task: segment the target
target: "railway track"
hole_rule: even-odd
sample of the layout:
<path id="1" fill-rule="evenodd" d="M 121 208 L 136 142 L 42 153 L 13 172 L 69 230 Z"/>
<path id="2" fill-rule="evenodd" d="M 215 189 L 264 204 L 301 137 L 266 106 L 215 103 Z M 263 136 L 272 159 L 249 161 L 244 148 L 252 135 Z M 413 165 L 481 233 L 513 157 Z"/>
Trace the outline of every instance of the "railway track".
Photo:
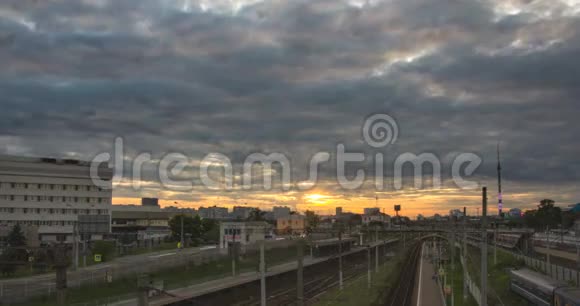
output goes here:
<path id="1" fill-rule="evenodd" d="M 384 304 L 387 306 L 410 306 L 412 302 L 412 298 L 413 294 L 418 263 L 421 255 L 421 244 L 417 243 L 412 248 L 410 254 L 407 258 L 403 266 L 396 286 L 392 288 L 386 303 Z"/>
<path id="2" fill-rule="evenodd" d="M 337 270 L 332 272 L 334 273 L 321 275 L 304 282 L 304 304 L 311 304 L 316 301 L 319 296 L 329 290 L 338 286 L 339 282 Z M 296 286 L 288 289 L 278 290 L 270 294 L 267 298 L 268 304 L 275 305 L 296 305 Z M 343 271 L 343 282 L 347 282 L 352 279 L 367 272 L 367 265 L 359 264 L 353 267 L 345 268 Z M 253 302 L 242 304 L 246 306 L 254 306 L 259 305 L 259 301 L 251 301 Z"/>

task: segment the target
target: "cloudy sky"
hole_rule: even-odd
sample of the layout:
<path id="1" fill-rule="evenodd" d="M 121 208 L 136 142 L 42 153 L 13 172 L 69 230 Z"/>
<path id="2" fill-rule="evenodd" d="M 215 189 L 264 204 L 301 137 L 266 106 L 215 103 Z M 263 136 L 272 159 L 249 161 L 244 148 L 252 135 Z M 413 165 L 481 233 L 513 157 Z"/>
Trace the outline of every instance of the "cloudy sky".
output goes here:
<path id="1" fill-rule="evenodd" d="M 328 212 L 338 205 L 355 212 L 374 205 L 376 200 L 391 214 L 393 204 L 401 204 L 406 215 L 429 214 L 466 206 L 474 212 L 480 201 L 480 190 L 460 190 L 449 181 L 451 162 L 459 153 L 475 153 L 484 160 L 470 179 L 490 188 L 490 203 L 496 203 L 496 143 L 501 142 L 506 207 L 530 208 L 545 197 L 564 205 L 580 202 L 580 120 L 580 0 L 457 0 L 245 1 L 205 0 L 2 0 L 0 8 L 0 153 L 16 155 L 71 157 L 89 159 L 102 152 L 113 152 L 115 137 L 123 137 L 126 166 L 141 152 L 151 153 L 152 161 L 145 164 L 139 192 L 132 189 L 128 175 L 115 185 L 114 203 L 135 203 L 140 196 L 158 196 L 166 205 L 177 201 L 181 206 L 220 205 L 251 205 L 266 208 L 277 204 Z M 248 153 L 283 153 L 291 162 L 293 183 L 306 179 L 310 156 L 318 152 L 336 152 L 336 144 L 344 144 L 348 151 L 365 152 L 365 162 L 348 164 L 347 173 L 365 169 L 367 181 L 357 190 L 346 190 L 337 183 L 334 160 L 321 166 L 318 183 L 309 190 L 275 188 L 271 190 L 211 189 L 200 184 L 197 165 L 208 153 L 220 153 L 230 158 L 237 173 Z M 392 181 L 394 159 L 401 153 L 434 153 L 442 162 L 443 189 L 413 188 L 412 181 L 402 190 L 374 190 L 373 156 L 378 152 L 384 154 L 384 181 Z M 397 142 L 378 150 L 364 143 L 361 131 L 365 118 L 378 112 L 396 118 L 399 131 Z M 192 182 L 188 191 L 161 186 L 155 170 L 163 156 L 176 151 L 190 158 L 190 165 L 175 177 Z"/>

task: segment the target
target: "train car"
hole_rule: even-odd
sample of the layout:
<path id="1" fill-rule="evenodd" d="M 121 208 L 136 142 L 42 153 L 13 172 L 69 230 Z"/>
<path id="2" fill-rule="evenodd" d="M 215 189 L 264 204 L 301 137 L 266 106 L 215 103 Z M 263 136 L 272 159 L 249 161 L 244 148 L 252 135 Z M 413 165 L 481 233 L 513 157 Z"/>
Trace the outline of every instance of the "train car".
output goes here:
<path id="1" fill-rule="evenodd" d="M 543 306 L 552 306 L 556 289 L 567 286 L 567 284 L 556 281 L 549 277 L 540 273 L 528 269 L 510 270 L 511 281 L 510 284 L 510 289 L 524 298 L 532 305 Z"/>
<path id="2" fill-rule="evenodd" d="M 566 287 L 564 288 L 556 288 L 554 295 L 554 306 L 580 306 L 580 289 L 571 287 Z"/>

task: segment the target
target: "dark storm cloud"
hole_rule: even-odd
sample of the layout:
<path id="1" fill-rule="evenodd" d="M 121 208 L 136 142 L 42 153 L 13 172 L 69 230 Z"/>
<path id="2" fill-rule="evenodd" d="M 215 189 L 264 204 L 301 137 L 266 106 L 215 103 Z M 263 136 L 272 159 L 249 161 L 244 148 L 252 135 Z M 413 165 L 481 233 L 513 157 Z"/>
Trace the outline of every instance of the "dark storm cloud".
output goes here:
<path id="1" fill-rule="evenodd" d="M 131 155 L 145 150 L 158 157 L 175 150 L 198 160 L 211 151 L 224 153 L 239 165 L 250 152 L 283 152 L 291 158 L 298 177 L 305 178 L 309 157 L 319 150 L 333 152 L 337 143 L 345 143 L 349 151 L 377 152 L 362 142 L 360 129 L 367 115 L 384 111 L 397 119 L 401 132 L 399 141 L 384 152 L 389 163 L 401 152 L 433 152 L 443 160 L 457 152 L 475 152 L 485 159 L 477 175 L 484 180 L 494 177 L 495 144 L 501 140 L 507 177 L 519 184 L 572 184 L 580 179 L 579 148 L 577 141 L 580 62 L 576 58 L 580 47 L 579 18 L 561 3 L 536 1 L 554 12 L 550 17 L 538 17 L 536 6 L 515 1 L 378 1 L 360 8 L 341 1 L 262 1 L 237 10 L 217 11 L 218 2 L 170 1 L 54 1 L 4 1 L 0 6 L 0 104 L 0 142 L 6 151 L 37 155 L 73 154 L 85 158 L 110 149 L 115 136 L 123 136 Z M 502 14 L 501 4 L 517 4 L 520 13 Z M 330 165 L 322 169 L 326 179 L 333 180 L 334 168 Z M 373 169 L 369 159 L 364 164 L 349 166 L 352 171 L 361 166 Z M 387 175 L 392 174 L 392 167 L 384 170 Z"/>

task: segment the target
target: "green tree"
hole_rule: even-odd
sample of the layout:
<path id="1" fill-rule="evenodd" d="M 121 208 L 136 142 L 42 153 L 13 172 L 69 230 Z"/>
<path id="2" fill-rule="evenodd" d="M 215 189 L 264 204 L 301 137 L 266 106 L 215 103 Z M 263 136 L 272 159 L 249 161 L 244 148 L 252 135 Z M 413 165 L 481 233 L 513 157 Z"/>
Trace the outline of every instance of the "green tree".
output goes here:
<path id="1" fill-rule="evenodd" d="M 555 202 L 549 198 L 541 200 L 536 213 L 536 217 L 543 227 L 547 226 L 551 228 L 556 228 L 561 224 L 562 218 L 561 213 L 561 209 L 555 206 Z"/>
<path id="2" fill-rule="evenodd" d="M 7 237 L 7 242 L 9 246 L 14 247 L 19 247 L 26 246 L 26 239 L 19 224 L 17 222 L 17 224 L 13 226 L 12 230 L 9 233 Z"/>
<path id="3" fill-rule="evenodd" d="M 317 228 L 320 223 L 320 217 L 313 211 L 307 210 L 305 213 L 306 221 L 308 225 L 307 226 L 307 232 L 311 232 L 313 229 Z"/>
<path id="4" fill-rule="evenodd" d="M 204 218 L 201 223 L 202 234 L 201 238 L 206 242 L 214 243 L 219 241 L 219 224 L 216 220 Z"/>
<path id="5" fill-rule="evenodd" d="M 20 262 L 23 262 L 24 258 L 22 258 L 23 254 L 26 255 L 25 250 L 21 250 L 12 248 L 6 248 L 0 256 L 0 270 L 3 276 L 12 276 L 15 272 Z"/>
<path id="6" fill-rule="evenodd" d="M 6 241 L 9 247 L 3 251 L 0 257 L 0 262 L 2 262 L 0 269 L 3 275 L 13 275 L 16 270 L 16 268 L 19 264 L 27 261 L 27 251 L 22 247 L 26 247 L 26 239 L 19 224 L 17 222 L 8 234 Z"/>
<path id="7" fill-rule="evenodd" d="M 541 227 L 541 225 L 537 218 L 536 213 L 537 215 L 537 210 L 529 210 L 525 212 L 523 218 L 524 218 L 524 222 L 526 226 L 527 227 L 535 229 L 540 229 Z"/>
<path id="8" fill-rule="evenodd" d="M 188 236 L 194 239 L 200 239 L 202 232 L 202 223 L 201 218 L 197 215 L 194 217 L 186 215 L 181 214 L 173 217 L 169 222 L 169 226 L 173 236 L 175 240 L 180 241 L 181 239 L 181 221 L 183 217 L 183 225 L 184 241 Z"/>
<path id="9" fill-rule="evenodd" d="M 557 228 L 562 222 L 562 212 L 560 208 L 555 206 L 555 202 L 550 199 L 542 199 L 536 210 L 530 210 L 525 212 L 524 217 L 524 221 L 527 227 L 542 230 L 547 227 L 552 228 Z"/>
<path id="10" fill-rule="evenodd" d="M 247 221 L 265 221 L 265 216 L 266 212 L 259 210 L 261 209 L 256 208 L 251 211 L 247 219 Z"/>

